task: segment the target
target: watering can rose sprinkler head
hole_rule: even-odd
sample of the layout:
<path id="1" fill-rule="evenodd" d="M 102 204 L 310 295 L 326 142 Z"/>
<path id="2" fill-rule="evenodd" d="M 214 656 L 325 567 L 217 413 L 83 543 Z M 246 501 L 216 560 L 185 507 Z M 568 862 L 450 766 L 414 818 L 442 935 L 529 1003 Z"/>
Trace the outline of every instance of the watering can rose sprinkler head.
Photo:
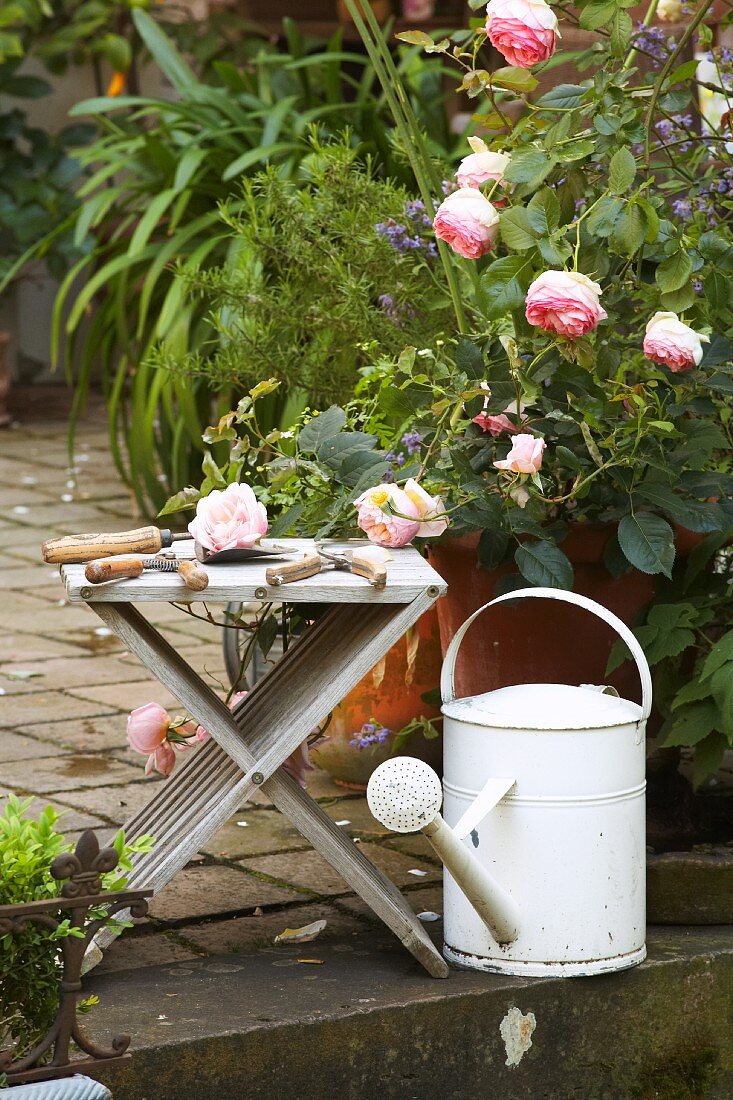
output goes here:
<path id="1" fill-rule="evenodd" d="M 446 823 L 439 812 L 442 802 L 442 787 L 438 774 L 424 762 L 412 757 L 394 757 L 380 765 L 371 776 L 367 789 L 367 800 L 371 813 L 385 828 L 402 833 L 422 832 L 498 943 L 505 944 L 517 939 L 520 923 L 518 906 L 511 897 L 489 874 Z"/>

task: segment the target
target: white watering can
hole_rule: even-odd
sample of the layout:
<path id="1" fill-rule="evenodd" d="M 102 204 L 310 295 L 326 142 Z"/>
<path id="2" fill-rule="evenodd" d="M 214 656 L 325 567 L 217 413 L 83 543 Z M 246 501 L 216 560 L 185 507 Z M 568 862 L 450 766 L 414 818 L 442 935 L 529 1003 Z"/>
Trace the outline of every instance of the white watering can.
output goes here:
<path id="1" fill-rule="evenodd" d="M 439 816 L 440 789 L 433 786 L 432 798 L 419 792 L 430 785 L 412 769 L 417 761 L 396 757 L 374 772 L 368 793 L 371 811 L 391 829 L 425 832 L 444 861 L 444 954 L 449 961 L 466 968 L 530 976 L 582 976 L 623 969 L 640 963 L 645 957 L 645 727 L 652 701 L 651 677 L 647 661 L 634 635 L 618 618 L 589 598 L 555 589 L 532 588 L 506 594 L 481 607 L 459 628 L 447 651 L 441 676 L 444 722 L 444 820 Z M 617 631 L 635 658 L 642 685 L 642 706 L 590 685 L 529 684 L 505 688 L 456 701 L 453 676 L 459 647 L 475 618 L 493 605 L 522 598 L 548 598 L 574 604 L 600 617 Z M 412 781 L 418 794 L 401 796 L 408 813 L 395 812 L 395 777 L 382 770 L 395 766 L 404 760 L 403 784 Z M 533 639 L 536 644 L 557 644 L 554 638 Z"/>

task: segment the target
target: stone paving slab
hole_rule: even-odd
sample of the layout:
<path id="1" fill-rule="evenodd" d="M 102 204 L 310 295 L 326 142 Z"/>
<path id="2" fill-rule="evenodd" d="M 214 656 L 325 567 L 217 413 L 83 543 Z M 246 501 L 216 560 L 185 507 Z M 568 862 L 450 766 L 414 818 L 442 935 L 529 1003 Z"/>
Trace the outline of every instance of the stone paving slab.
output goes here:
<path id="1" fill-rule="evenodd" d="M 25 692 L 15 695 L 3 695 L 0 699 L 0 727 L 22 729 L 25 723 L 36 724 L 42 721 L 50 722 L 74 718 L 78 719 L 113 712 L 111 707 L 59 691 L 55 692 L 43 691 L 29 697 Z"/>
<path id="2" fill-rule="evenodd" d="M 228 913 L 252 912 L 259 907 L 282 906 L 300 898 L 299 892 L 285 885 L 277 885 L 232 867 L 199 865 L 184 867 L 160 893 L 150 901 L 149 917 L 168 924 L 178 924 L 204 917 L 221 916 Z"/>
<path id="3" fill-rule="evenodd" d="M 30 779 L 34 793 L 70 791 L 86 788 L 96 788 L 100 784 L 116 783 L 121 784 L 140 780 L 140 771 L 118 761 L 105 754 L 82 755 L 75 753 L 36 757 L 32 764 Z M 8 761 L 3 764 L 3 783 L 12 789 L 22 789 L 29 778 L 29 769 L 24 760 Z"/>
<path id="4" fill-rule="evenodd" d="M 136 680 L 125 684 L 122 692 L 119 683 L 94 687 L 81 686 L 68 688 L 67 693 L 70 697 L 95 703 L 98 710 L 108 710 L 118 705 L 124 696 L 126 710 L 132 710 L 152 701 L 157 702 L 169 711 L 181 710 L 180 704 L 168 689 L 153 679 L 149 678 L 144 680 Z"/>
<path id="5" fill-rule="evenodd" d="M 63 754 L 63 748 L 39 742 L 30 737 L 15 733 L 6 729 L 0 729 L 0 757 L 3 780 L 9 783 L 5 771 L 5 765 L 12 761 L 27 761 L 37 757 L 46 757 Z M 24 769 L 24 778 L 28 769 Z"/>
<path id="6" fill-rule="evenodd" d="M 87 828 L 102 830 L 109 824 L 99 816 L 79 811 L 56 799 L 43 796 L 32 798 L 28 811 L 31 816 L 36 817 L 49 805 L 62 815 L 58 828 L 64 835 L 71 835 Z M 4 810 L 10 792 L 6 790 L 0 790 L 0 813 Z M 26 796 L 18 795 L 24 802 Z M 100 830 L 99 836 L 101 841 L 103 834 Z"/>
<path id="7" fill-rule="evenodd" d="M 351 888 L 322 857 L 312 850 L 304 852 L 283 853 L 241 860 L 238 864 L 247 869 L 325 896 L 349 893 Z M 416 879 L 408 873 L 413 869 L 425 870 L 426 876 L 421 882 L 435 880 L 440 874 L 437 868 L 428 864 L 422 865 L 415 859 L 372 843 L 360 845 L 364 854 L 386 873 L 397 886 L 413 885 Z"/>
<path id="8" fill-rule="evenodd" d="M 149 802 L 153 794 L 152 785 L 159 780 L 140 778 L 135 782 L 119 785 L 100 785 L 83 789 L 70 790 L 64 794 L 64 802 L 83 812 L 101 817 L 106 821 L 121 826 Z M 142 777 L 142 768 L 138 774 Z"/>
<path id="9" fill-rule="evenodd" d="M 175 934 L 161 932 L 149 935 L 135 936 L 128 932 L 117 940 L 107 951 L 103 959 L 98 965 L 96 973 L 103 974 L 141 969 L 161 965 L 197 960 L 201 957 L 201 952 L 194 943 L 185 943 Z"/>
<path id="10" fill-rule="evenodd" d="M 273 940 L 287 928 L 297 929 L 319 920 L 327 920 L 326 927 L 313 942 L 297 945 L 297 953 L 304 956 L 317 953 L 324 944 L 333 942 L 339 944 L 341 951 L 349 951 L 349 938 L 359 934 L 363 927 L 359 920 L 339 911 L 336 907 L 322 904 L 289 905 L 286 910 L 236 918 L 187 927 L 180 932 L 179 942 L 188 943 L 212 955 L 229 954 L 248 954 L 254 951 L 270 949 L 273 956 L 292 961 L 294 945 L 276 945 Z"/>
<path id="11" fill-rule="evenodd" d="M 112 751 L 117 755 L 128 752 L 126 740 L 126 715 L 118 713 L 81 719 L 31 725 L 24 727 L 24 733 L 43 742 L 46 747 L 57 746 L 61 749 L 88 753 Z M 130 753 L 139 766 L 145 762 L 140 755 Z"/>
<path id="12" fill-rule="evenodd" d="M 36 660 L 42 661 L 53 657 L 86 656 L 89 651 L 69 641 L 58 640 L 34 634 L 22 633 L 14 631 L 6 633 L 0 632 L 0 661 L 4 664 L 13 662 L 18 664 Z"/>

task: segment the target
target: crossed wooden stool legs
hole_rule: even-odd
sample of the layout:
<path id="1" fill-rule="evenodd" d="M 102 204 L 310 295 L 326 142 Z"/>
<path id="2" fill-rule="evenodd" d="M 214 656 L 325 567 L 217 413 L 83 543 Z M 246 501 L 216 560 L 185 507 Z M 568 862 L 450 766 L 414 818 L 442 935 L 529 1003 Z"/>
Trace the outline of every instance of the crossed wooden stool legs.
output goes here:
<path id="1" fill-rule="evenodd" d="M 280 766 L 319 722 L 348 693 L 434 601 L 424 592 L 409 604 L 335 604 L 291 647 L 276 667 L 231 711 L 131 603 L 93 603 L 89 604 L 212 737 L 164 783 L 157 784 L 152 800 L 124 826 L 129 839 L 148 832 L 156 838 L 153 851 L 139 856 L 129 877 L 129 888 L 150 887 L 159 892 L 258 786 L 388 926 L 433 977 L 447 977 L 449 968 L 400 892 Z M 115 936 L 105 930 L 96 941 L 104 948 Z"/>

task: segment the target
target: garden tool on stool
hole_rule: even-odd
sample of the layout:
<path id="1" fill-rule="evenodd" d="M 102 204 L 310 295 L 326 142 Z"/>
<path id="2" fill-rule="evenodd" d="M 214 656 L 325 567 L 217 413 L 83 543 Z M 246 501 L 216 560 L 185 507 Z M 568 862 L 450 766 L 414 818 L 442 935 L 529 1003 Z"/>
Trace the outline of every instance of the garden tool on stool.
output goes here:
<path id="1" fill-rule="evenodd" d="M 268 584 L 275 587 L 308 578 L 330 568 L 347 571 L 367 579 L 373 587 L 382 588 L 386 586 L 387 572 L 384 564 L 352 550 L 327 550 L 317 546 L 315 554 L 306 553 L 303 558 L 293 562 L 267 568 L 266 579 Z"/>
<path id="2" fill-rule="evenodd" d="M 94 585 L 119 581 L 138 577 L 146 570 L 177 572 L 186 586 L 195 591 L 202 591 L 207 588 L 209 581 L 208 575 L 195 560 L 178 559 L 174 556 L 161 556 L 154 557 L 124 557 L 113 559 L 108 558 L 89 562 L 85 569 L 85 577 L 89 583 Z"/>

